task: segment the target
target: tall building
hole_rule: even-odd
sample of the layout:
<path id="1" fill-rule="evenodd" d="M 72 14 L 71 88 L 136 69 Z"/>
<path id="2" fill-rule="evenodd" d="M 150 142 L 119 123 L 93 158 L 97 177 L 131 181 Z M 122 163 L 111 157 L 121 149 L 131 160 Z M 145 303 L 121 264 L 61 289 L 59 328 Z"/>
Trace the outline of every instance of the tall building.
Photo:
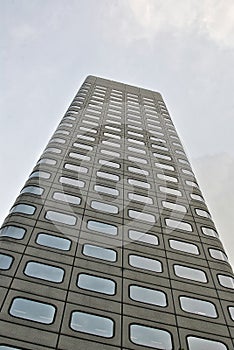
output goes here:
<path id="1" fill-rule="evenodd" d="M 5 220 L 0 233 L 0 267 L 1 271 L 0 316 L 0 350 L 131 350 L 153 349 L 176 350 L 230 350 L 234 348 L 234 277 L 221 242 L 177 133 L 161 95 L 156 92 L 95 77 L 89 75 L 79 90 L 28 179 Z"/>

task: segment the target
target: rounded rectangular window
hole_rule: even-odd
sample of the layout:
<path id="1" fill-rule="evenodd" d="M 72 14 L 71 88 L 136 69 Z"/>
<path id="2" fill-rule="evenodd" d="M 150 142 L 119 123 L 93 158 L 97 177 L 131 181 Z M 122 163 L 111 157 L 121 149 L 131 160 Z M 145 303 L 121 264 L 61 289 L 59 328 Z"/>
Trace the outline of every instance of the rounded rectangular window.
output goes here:
<path id="1" fill-rule="evenodd" d="M 91 159 L 91 157 L 87 156 L 86 155 L 73 152 L 70 152 L 69 155 L 69 157 L 76 159 L 87 161 L 90 161 Z"/>
<path id="2" fill-rule="evenodd" d="M 226 287 L 224 288 L 234 289 L 234 278 L 230 276 L 224 275 L 219 274 L 217 277 L 218 277 L 218 280 L 221 286 Z"/>
<path id="3" fill-rule="evenodd" d="M 87 224 L 87 228 L 93 231 L 94 231 L 110 235 L 117 235 L 118 231 L 117 227 L 113 225 L 98 221 L 90 220 L 89 220 Z"/>
<path id="4" fill-rule="evenodd" d="M 137 241 L 145 243 L 154 245 L 158 245 L 159 243 L 158 237 L 152 234 L 145 233 L 140 231 L 132 230 L 130 228 L 129 232 L 128 230 L 129 238 L 135 241 Z"/>
<path id="5" fill-rule="evenodd" d="M 81 203 L 81 198 L 77 196 L 70 195 L 62 192 L 54 192 L 53 197 L 53 199 L 68 203 L 78 205 Z"/>
<path id="6" fill-rule="evenodd" d="M 36 171 L 32 173 L 29 177 L 29 179 L 33 178 L 37 178 L 37 177 L 39 178 L 48 179 L 52 176 L 51 175 L 49 172 L 41 171 Z"/>
<path id="7" fill-rule="evenodd" d="M 24 273 L 28 276 L 48 281 L 57 283 L 61 283 L 63 280 L 64 274 L 64 270 L 60 268 L 53 266 L 36 262 L 31 262 L 31 261 L 26 264 L 25 270 L 24 268 Z"/>
<path id="8" fill-rule="evenodd" d="M 129 255 L 129 263 L 131 266 L 155 272 L 157 272 L 161 273 L 162 271 L 162 264 L 160 261 L 153 259 L 144 257 L 137 255 Z"/>
<path id="9" fill-rule="evenodd" d="M 188 344 L 188 349 L 191 350 L 196 350 L 200 349 L 209 350 L 228 350 L 228 348 L 222 343 L 218 341 L 211 340 L 190 336 L 187 338 Z"/>
<path id="10" fill-rule="evenodd" d="M 115 157 L 119 158 L 120 157 L 120 153 L 107 150 L 103 149 L 100 151 L 100 152 L 105 155 L 110 156 L 115 158 Z"/>
<path id="11" fill-rule="evenodd" d="M 149 327 L 137 324 L 131 324 L 130 327 L 130 339 L 134 344 L 138 344 L 138 345 L 150 347 L 156 349 L 167 350 L 171 350 L 173 349 L 172 338 L 170 333 L 164 330 L 156 328 Z"/>
<path id="12" fill-rule="evenodd" d="M 61 213 L 62 212 L 51 211 L 47 211 L 45 217 L 47 219 L 53 222 L 55 221 L 56 222 L 73 226 L 76 224 L 77 218 L 75 216 Z"/>
<path id="13" fill-rule="evenodd" d="M 155 223 L 156 221 L 156 219 L 154 215 L 153 214 L 149 214 L 142 212 L 133 210 L 129 210 L 128 213 L 130 218 L 151 223 Z"/>
<path id="14" fill-rule="evenodd" d="M 163 207 L 170 210 L 177 211 L 184 213 L 188 212 L 187 211 L 187 208 L 183 205 L 181 205 L 174 203 L 166 201 L 162 201 L 162 203 Z"/>
<path id="15" fill-rule="evenodd" d="M 156 162 L 155 165 L 157 167 L 161 169 L 164 169 L 170 171 L 175 171 L 175 168 L 172 166 L 167 164 L 161 163 Z"/>
<path id="16" fill-rule="evenodd" d="M 96 209 L 96 210 L 104 212 L 113 214 L 117 214 L 119 212 L 119 208 L 117 206 L 113 205 L 112 205 L 98 201 L 91 201 L 91 208 Z"/>
<path id="17" fill-rule="evenodd" d="M 192 193 L 191 192 L 190 197 L 195 200 L 204 202 L 204 201 L 203 197 L 197 194 Z"/>
<path id="18" fill-rule="evenodd" d="M 210 247 L 209 252 L 211 257 L 217 260 L 228 261 L 228 259 L 225 253 L 220 250 L 216 249 L 211 249 Z"/>
<path id="19" fill-rule="evenodd" d="M 128 198 L 131 200 L 142 203 L 150 205 L 153 204 L 153 199 L 150 197 L 145 196 L 136 194 L 134 193 L 128 193 Z"/>
<path id="20" fill-rule="evenodd" d="M 175 177 L 162 174 L 158 173 L 157 176 L 160 180 L 167 182 L 167 181 L 170 182 L 178 183 L 178 179 Z"/>
<path id="21" fill-rule="evenodd" d="M 163 154 L 157 153 L 153 153 L 154 157 L 161 159 L 167 160 L 170 161 L 173 159 L 171 157 Z"/>
<path id="22" fill-rule="evenodd" d="M 119 164 L 115 162 L 108 161 L 106 160 L 100 159 L 98 162 L 100 165 L 113 168 L 118 169 L 120 168 L 120 164 Z"/>
<path id="23" fill-rule="evenodd" d="M 33 215 L 35 213 L 36 209 L 34 206 L 25 204 L 18 204 L 11 208 L 10 213 L 20 213 L 28 215 Z"/>
<path id="24" fill-rule="evenodd" d="M 24 236 L 27 230 L 21 227 L 9 225 L 4 227 L 0 230 L 0 237 L 7 237 L 17 239 L 22 239 Z"/>
<path id="25" fill-rule="evenodd" d="M 73 330 L 84 333 L 95 335 L 106 338 L 112 338 L 114 334 L 114 323 L 112 319 L 106 317 L 94 315 L 95 314 L 86 313 L 77 311 L 73 311 L 72 314 L 70 325 Z"/>
<path id="26" fill-rule="evenodd" d="M 159 185 L 159 190 L 164 193 L 175 196 L 182 196 L 182 194 L 180 190 L 173 189 L 168 187 L 160 186 Z"/>
<path id="27" fill-rule="evenodd" d="M 24 187 L 21 191 L 20 194 L 24 194 L 27 193 L 35 195 L 42 195 L 44 191 L 44 189 L 40 187 L 36 186 L 28 186 Z"/>
<path id="28" fill-rule="evenodd" d="M 115 294 L 116 284 L 113 280 L 105 278 L 98 277 L 93 275 L 85 274 L 79 274 L 77 281 L 77 285 L 79 288 L 88 290 L 100 293 L 109 295 L 113 295 Z"/>
<path id="29" fill-rule="evenodd" d="M 206 227 L 201 227 L 202 233 L 205 235 L 218 238 L 218 234 L 214 229 Z"/>
<path id="30" fill-rule="evenodd" d="M 128 171 L 134 173 L 146 176 L 149 176 L 149 172 L 146 170 L 145 170 L 138 168 L 130 166 L 128 167 Z"/>
<path id="31" fill-rule="evenodd" d="M 52 305 L 23 298 L 18 297 L 13 300 L 13 301 L 10 308 L 10 315 L 14 316 L 15 317 L 28 320 L 45 324 L 49 324 L 53 323 L 55 315 L 55 311 L 56 311 L 55 307 Z"/>
<path id="32" fill-rule="evenodd" d="M 10 346 L 4 345 L 0 345 L 0 350 L 22 350 L 22 349 Z"/>
<path id="33" fill-rule="evenodd" d="M 169 242 L 171 248 L 177 250 L 192 254 L 199 255 L 199 251 L 197 246 L 194 244 L 189 243 L 175 240 L 170 239 Z"/>
<path id="34" fill-rule="evenodd" d="M 71 241 L 68 239 L 44 233 L 39 233 L 36 240 L 36 243 L 43 246 L 52 248 L 66 251 L 70 250 L 71 245 Z"/>
<path id="35" fill-rule="evenodd" d="M 10 269 L 11 266 L 13 262 L 13 258 L 12 256 L 0 253 L 0 270 L 6 270 Z"/>
<path id="36" fill-rule="evenodd" d="M 88 172 L 88 168 L 76 165 L 70 164 L 71 163 L 66 163 L 64 166 L 65 169 L 77 172 L 86 174 Z"/>
<path id="37" fill-rule="evenodd" d="M 47 158 L 43 158 L 39 160 L 37 164 L 39 165 L 40 164 L 52 165 L 56 165 L 57 161 L 53 159 Z"/>
<path id="38" fill-rule="evenodd" d="M 187 231 L 192 232 L 192 228 L 191 224 L 190 224 L 186 222 L 176 220 L 172 219 L 165 219 L 166 226 L 168 226 L 168 227 L 177 229 Z"/>
<path id="39" fill-rule="evenodd" d="M 145 303 L 163 307 L 167 306 L 167 300 L 166 295 L 164 292 L 148 288 L 142 287 L 135 285 L 131 285 L 130 288 L 130 298 L 137 301 Z"/>
<path id="40" fill-rule="evenodd" d="M 117 254 L 115 250 L 101 247 L 99 246 L 88 244 L 84 244 L 83 249 L 83 254 L 87 256 L 93 257 L 99 259 L 111 262 L 115 262 L 117 259 Z"/>
<path id="41" fill-rule="evenodd" d="M 119 191 L 116 189 L 104 186 L 98 185 L 94 185 L 94 189 L 95 191 L 109 195 L 117 196 L 119 195 Z"/>
<path id="42" fill-rule="evenodd" d="M 197 209 L 196 207 L 195 211 L 197 215 L 205 218 L 211 218 L 210 214 L 206 211 L 205 210 Z"/>
<path id="43" fill-rule="evenodd" d="M 133 186 L 134 186 L 146 189 L 150 189 L 151 187 L 151 185 L 147 182 L 145 182 L 133 179 L 128 179 L 128 183 Z"/>
<path id="44" fill-rule="evenodd" d="M 213 318 L 217 318 L 217 314 L 216 309 L 213 303 L 203 300 L 193 298 L 185 297 L 181 296 L 179 299 L 182 310 L 187 311 L 185 312 L 193 313 L 199 315 Z"/>
<path id="45" fill-rule="evenodd" d="M 50 152 L 53 153 L 59 154 L 63 151 L 61 149 L 53 147 L 49 147 L 45 149 L 44 153 Z"/>
<path id="46" fill-rule="evenodd" d="M 117 175 L 101 171 L 97 171 L 96 176 L 97 174 L 97 177 L 103 178 L 109 180 L 117 182 L 120 180 L 120 177 Z"/>
<path id="47" fill-rule="evenodd" d="M 234 322 L 234 307 L 232 306 L 233 307 L 228 307 L 228 310 L 231 318 Z"/>
<path id="48" fill-rule="evenodd" d="M 204 271 L 201 270 L 188 267 L 179 265 L 174 265 L 174 268 L 175 274 L 179 277 L 195 281 L 205 283 L 207 283 L 207 277 Z"/>
<path id="49" fill-rule="evenodd" d="M 146 151 L 144 150 L 129 146 L 128 147 L 128 151 L 137 153 L 142 154 L 146 154 Z"/>
<path id="50" fill-rule="evenodd" d="M 70 185 L 76 187 L 83 188 L 85 184 L 85 183 L 86 182 L 75 179 L 67 177 L 62 176 L 59 178 L 59 182 L 66 185 Z"/>
<path id="51" fill-rule="evenodd" d="M 136 157 L 128 156 L 128 160 L 135 163 L 146 164 L 148 164 L 148 161 L 145 159 Z"/>

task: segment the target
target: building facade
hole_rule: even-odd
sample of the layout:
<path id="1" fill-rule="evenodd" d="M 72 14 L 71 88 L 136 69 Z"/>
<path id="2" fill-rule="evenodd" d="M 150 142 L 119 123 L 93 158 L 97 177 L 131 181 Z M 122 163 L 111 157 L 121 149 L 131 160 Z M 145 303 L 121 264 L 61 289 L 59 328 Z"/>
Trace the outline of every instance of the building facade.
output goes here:
<path id="1" fill-rule="evenodd" d="M 4 222 L 0 232 L 0 267 L 1 271 L 0 316 L 0 350 L 95 350 L 159 349 L 170 350 L 230 350 L 234 348 L 234 277 L 221 242 L 177 133 L 161 95 L 156 92 L 100 78 L 89 76 L 82 85 L 25 184 Z"/>

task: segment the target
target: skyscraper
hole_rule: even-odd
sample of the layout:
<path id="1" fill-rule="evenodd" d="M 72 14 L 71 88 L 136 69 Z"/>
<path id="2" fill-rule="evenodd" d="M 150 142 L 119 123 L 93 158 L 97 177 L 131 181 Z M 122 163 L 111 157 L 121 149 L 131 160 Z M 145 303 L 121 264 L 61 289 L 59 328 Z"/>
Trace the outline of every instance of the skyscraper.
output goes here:
<path id="1" fill-rule="evenodd" d="M 100 78 L 89 76 L 82 85 L 25 184 L 4 222 L 0 232 L 1 305 L 0 318 L 0 350 L 79 350 L 125 350 L 129 349 L 204 350 L 231 350 L 234 346 L 234 282 L 232 270 L 182 145 L 161 95 L 156 92 Z"/>

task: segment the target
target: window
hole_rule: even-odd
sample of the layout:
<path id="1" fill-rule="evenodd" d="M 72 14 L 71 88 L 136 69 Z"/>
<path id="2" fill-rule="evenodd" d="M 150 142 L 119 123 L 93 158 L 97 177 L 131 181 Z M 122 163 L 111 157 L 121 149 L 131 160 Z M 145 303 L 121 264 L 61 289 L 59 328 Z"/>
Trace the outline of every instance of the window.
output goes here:
<path id="1" fill-rule="evenodd" d="M 234 307 L 228 307 L 228 310 L 231 318 L 234 322 Z"/>
<path id="2" fill-rule="evenodd" d="M 203 300 L 187 297 L 185 297 L 181 296 L 180 298 L 179 296 L 180 303 L 182 310 L 186 311 L 187 312 L 209 317 L 213 318 L 217 318 L 217 314 L 216 309 L 213 303 Z"/>
<path id="3" fill-rule="evenodd" d="M 120 168 L 120 164 L 119 164 L 115 162 L 108 161 L 106 160 L 101 159 L 97 162 L 100 164 L 104 166 L 110 167 L 118 169 Z"/>
<path id="4" fill-rule="evenodd" d="M 118 135 L 112 134 L 113 133 L 104 132 L 104 136 L 116 139 L 120 140 L 122 138 Z"/>
<path id="5" fill-rule="evenodd" d="M 60 223 L 69 225 L 73 226 L 75 225 L 77 220 L 75 216 L 66 214 L 59 212 L 50 210 L 46 212 L 45 218 L 49 220 L 54 222 L 55 221 Z"/>
<path id="6" fill-rule="evenodd" d="M 71 245 L 71 241 L 68 239 L 52 235 L 44 233 L 39 233 L 36 240 L 36 243 L 43 246 L 52 248 L 66 251 L 70 250 Z"/>
<path id="7" fill-rule="evenodd" d="M 145 145 L 145 142 L 138 140 L 137 140 L 131 138 L 127 138 L 127 141 L 135 144 L 141 145 Z"/>
<path id="8" fill-rule="evenodd" d="M 191 193 L 190 196 L 192 199 L 200 201 L 204 201 L 204 199 L 202 198 L 203 197 L 197 194 Z"/>
<path id="9" fill-rule="evenodd" d="M 161 262 L 157 260 L 136 255 L 129 255 L 129 264 L 134 267 L 151 271 L 158 272 L 162 272 L 162 264 Z"/>
<path id="10" fill-rule="evenodd" d="M 110 180 L 117 182 L 121 179 L 120 178 L 119 176 L 114 174 L 108 173 L 101 171 L 97 171 L 97 177 L 99 177 Z"/>
<path id="11" fill-rule="evenodd" d="M 79 134 L 77 134 L 77 138 L 80 139 L 81 139 L 93 142 L 94 140 L 95 142 L 95 138 L 90 136 Z"/>
<path id="12" fill-rule="evenodd" d="M 138 174 L 148 176 L 149 174 L 150 173 L 146 170 L 145 170 L 138 168 L 130 166 L 128 167 L 128 171 Z"/>
<path id="13" fill-rule="evenodd" d="M 105 128 L 113 131 L 120 132 L 121 132 L 121 129 L 119 128 L 114 127 L 107 125 L 105 125 Z"/>
<path id="14" fill-rule="evenodd" d="M 45 149 L 44 153 L 49 152 L 59 154 L 63 151 L 62 150 L 58 148 L 53 147 L 49 147 Z"/>
<path id="15" fill-rule="evenodd" d="M 228 350 L 228 348 L 222 343 L 218 341 L 216 341 L 205 339 L 190 336 L 186 339 L 188 339 L 188 342 L 189 350 L 196 350 L 200 349 L 209 350 Z"/>
<path id="16" fill-rule="evenodd" d="M 64 166 L 65 169 L 77 172 L 86 174 L 88 172 L 88 168 L 81 166 L 74 165 L 69 163 L 66 163 Z"/>
<path id="17" fill-rule="evenodd" d="M 163 154 L 157 153 L 153 153 L 154 157 L 161 159 L 164 159 L 169 161 L 173 159 L 169 156 L 167 156 Z"/>
<path id="18" fill-rule="evenodd" d="M 182 196 L 182 194 L 180 190 L 173 189 L 168 187 L 160 186 L 159 185 L 159 190 L 164 193 L 171 195 L 178 196 Z"/>
<path id="19" fill-rule="evenodd" d="M 35 213 L 36 209 L 34 206 L 23 204 L 18 204 L 14 206 L 10 211 L 10 213 L 21 213 L 29 215 L 33 215 Z"/>
<path id="20" fill-rule="evenodd" d="M 29 179 L 37 177 L 45 179 L 49 179 L 51 176 L 52 175 L 48 172 L 42 171 L 36 171 L 32 173 L 29 177 Z"/>
<path id="21" fill-rule="evenodd" d="M 56 200 L 62 201 L 68 203 L 78 205 L 81 203 L 81 198 L 77 196 L 70 195 L 62 192 L 54 192 L 53 197 Z"/>
<path id="22" fill-rule="evenodd" d="M 73 145 L 75 147 L 86 150 L 91 151 L 93 150 L 93 147 L 89 145 L 77 143 L 78 142 L 74 142 Z"/>
<path id="23" fill-rule="evenodd" d="M 107 261 L 114 262 L 117 260 L 117 254 L 115 250 L 101 247 L 99 246 L 88 244 L 84 244 L 83 249 L 83 253 L 84 255 Z"/>
<path id="24" fill-rule="evenodd" d="M 196 255 L 199 255 L 199 251 L 198 247 L 194 244 L 189 243 L 175 240 L 170 239 L 172 240 L 169 240 L 169 244 L 171 248 L 177 250 L 189 253 Z"/>
<path id="25" fill-rule="evenodd" d="M 184 174 L 194 176 L 194 173 L 193 175 L 192 171 L 186 169 L 182 169 L 182 171 Z"/>
<path id="26" fill-rule="evenodd" d="M 209 218 L 210 218 L 210 215 L 207 211 L 199 209 L 196 208 L 195 211 L 197 215 L 202 217 Z"/>
<path id="27" fill-rule="evenodd" d="M 20 193 L 22 194 L 29 193 L 35 195 L 42 195 L 44 191 L 44 189 L 40 187 L 36 186 L 27 186 L 23 188 Z"/>
<path id="28" fill-rule="evenodd" d="M 136 344 L 153 348 L 157 349 L 168 350 L 172 350 L 173 348 L 171 336 L 169 332 L 156 328 L 155 328 L 144 326 L 137 324 L 131 324 L 130 327 L 130 338 L 132 342 Z"/>
<path id="29" fill-rule="evenodd" d="M 199 282 L 207 283 L 207 278 L 205 272 L 201 270 L 188 267 L 179 265 L 174 265 L 174 270 L 176 275 L 182 278 L 193 280 Z"/>
<path id="30" fill-rule="evenodd" d="M 15 347 L 3 345 L 0 345 L 0 350 L 23 350 Z"/>
<path id="31" fill-rule="evenodd" d="M 136 157 L 128 156 L 128 159 L 129 161 L 143 164 L 147 164 L 149 162 L 145 159 Z"/>
<path id="32" fill-rule="evenodd" d="M 153 235 L 154 234 L 150 234 L 139 231 L 133 230 L 128 230 L 129 238 L 135 241 L 139 241 L 145 243 L 156 245 L 160 244 L 159 243 L 158 237 Z"/>
<path id="33" fill-rule="evenodd" d="M 144 150 L 129 146 L 128 149 L 129 151 L 138 153 L 142 154 L 146 154 L 146 151 Z"/>
<path id="34" fill-rule="evenodd" d="M 113 205 L 112 205 L 98 201 L 91 201 L 91 208 L 108 213 L 117 214 L 119 212 L 119 208 L 117 206 Z"/>
<path id="35" fill-rule="evenodd" d="M 70 185 L 76 187 L 83 188 L 85 184 L 85 182 L 83 181 L 78 180 L 71 178 L 62 176 L 59 178 L 59 182 L 66 185 Z"/>
<path id="36" fill-rule="evenodd" d="M 49 324 L 53 323 L 54 318 L 55 314 L 55 307 L 52 305 L 39 302 L 32 300 L 17 297 L 13 301 L 10 310 L 10 314 L 15 317 L 24 319 L 45 324 Z"/>
<path id="37" fill-rule="evenodd" d="M 186 222 L 170 219 L 165 219 L 166 225 L 167 226 L 173 228 L 187 231 L 192 232 L 192 228 L 191 224 L 190 224 Z"/>
<path id="38" fill-rule="evenodd" d="M 220 274 L 216 277 L 218 277 L 218 282 L 219 280 L 220 285 L 226 288 L 234 289 L 234 278 L 226 275 L 222 275 Z"/>
<path id="39" fill-rule="evenodd" d="M 73 125 L 74 124 L 64 122 L 60 123 L 60 128 L 61 126 L 64 127 L 62 126 L 69 127 L 73 127 Z"/>
<path id="40" fill-rule="evenodd" d="M 198 184 L 193 181 L 186 180 L 185 183 L 189 186 L 195 187 L 198 188 Z"/>
<path id="41" fill-rule="evenodd" d="M 153 204 L 153 201 L 151 197 L 144 196 L 133 193 L 128 193 L 128 197 L 129 199 L 134 201 L 139 202 L 146 204 Z"/>
<path id="42" fill-rule="evenodd" d="M 0 253 L 0 270 L 6 270 L 10 269 L 11 266 L 13 262 L 13 258 L 12 256 Z"/>
<path id="43" fill-rule="evenodd" d="M 106 150 L 104 149 L 103 148 L 100 152 L 103 154 L 107 155 L 108 156 L 115 157 L 119 158 L 120 157 L 120 153 Z"/>
<path id="44" fill-rule="evenodd" d="M 95 191 L 103 193 L 109 195 L 117 196 L 119 195 L 119 191 L 113 188 L 108 187 L 99 185 L 94 185 L 94 189 Z"/>
<path id="45" fill-rule="evenodd" d="M 80 130 L 86 132 L 88 132 L 96 134 L 97 132 L 97 130 L 92 128 L 91 130 L 91 128 L 83 127 L 79 127 Z"/>
<path id="46" fill-rule="evenodd" d="M 61 134 L 68 135 L 71 133 L 69 131 L 63 130 L 58 130 L 54 133 L 57 134 Z"/>
<path id="47" fill-rule="evenodd" d="M 151 148 L 155 148 L 163 151 L 168 151 L 168 148 L 166 147 L 154 144 L 150 145 L 153 147 Z"/>
<path id="48" fill-rule="evenodd" d="M 53 138 L 49 141 L 52 142 L 63 144 L 67 141 L 66 140 L 61 138 Z"/>
<path id="49" fill-rule="evenodd" d="M 162 201 L 162 204 L 164 208 L 172 210 L 181 212 L 186 213 L 187 211 L 186 207 L 185 206 L 170 202 L 166 201 Z"/>
<path id="50" fill-rule="evenodd" d="M 166 140 L 159 138 L 153 137 L 155 136 L 150 136 L 150 140 L 162 143 L 166 143 Z"/>
<path id="51" fill-rule="evenodd" d="M 114 281 L 110 279 L 98 277 L 96 276 L 85 274 L 79 274 L 77 282 L 77 284 L 79 288 L 97 292 L 109 295 L 114 295 L 115 293 L 116 285 Z"/>
<path id="52" fill-rule="evenodd" d="M 151 187 L 151 185 L 147 182 L 145 182 L 133 179 L 128 179 L 128 183 L 133 186 L 139 187 L 147 189 L 150 189 Z"/>
<path id="53" fill-rule="evenodd" d="M 145 303 L 163 307 L 167 306 L 167 302 L 166 295 L 164 292 L 147 288 L 134 285 L 130 285 L 130 298 L 137 301 Z"/>
<path id="54" fill-rule="evenodd" d="M 111 147 L 115 147 L 120 148 L 120 144 L 112 142 L 105 140 L 102 141 L 103 144 Z"/>
<path id="55" fill-rule="evenodd" d="M 215 259 L 224 261 L 228 261 L 228 259 L 225 253 L 220 250 L 216 249 L 209 249 L 210 256 Z"/>
<path id="56" fill-rule="evenodd" d="M 130 210 L 128 211 L 129 217 L 134 219 L 148 222 L 153 223 L 157 222 L 156 221 L 156 219 L 154 215 L 153 214 L 149 214 L 142 212 L 134 210 Z"/>
<path id="57" fill-rule="evenodd" d="M 50 265 L 38 263 L 36 262 L 28 262 L 26 265 L 24 272 L 27 276 L 33 277 L 44 280 L 57 283 L 61 283 L 63 279 L 64 274 L 64 270 Z"/>
<path id="58" fill-rule="evenodd" d="M 206 227 L 201 227 L 201 229 L 204 235 L 205 235 L 218 238 L 218 234 L 217 233 L 214 229 Z"/>
<path id="59" fill-rule="evenodd" d="M 72 312 L 71 322 L 70 324 L 72 329 L 76 331 L 95 335 L 106 338 L 110 338 L 113 337 L 114 331 L 114 323 L 112 319 L 106 317 L 94 315 L 95 314 L 86 313 L 77 311 L 73 311 L 75 312 Z"/>
<path id="60" fill-rule="evenodd" d="M 17 239 L 22 239 L 24 236 L 27 230 L 21 227 L 9 225 L 4 227 L 0 230 L 0 237 L 7 237 Z"/>
<path id="61" fill-rule="evenodd" d="M 80 159 L 80 160 L 89 161 L 91 160 L 91 157 L 87 156 L 86 155 L 73 152 L 70 152 L 69 155 L 71 158 Z"/>
<path id="62" fill-rule="evenodd" d="M 177 183 L 178 181 L 179 180 L 175 177 L 170 176 L 162 174 L 157 174 L 157 176 L 160 180 L 172 182 Z"/>
<path id="63" fill-rule="evenodd" d="M 89 220 L 87 224 L 87 228 L 93 231 L 94 231 L 110 235 L 117 235 L 118 231 L 117 232 L 117 227 L 113 225 L 98 221 L 90 220 Z"/>
<path id="64" fill-rule="evenodd" d="M 143 135 L 142 134 L 131 131 L 127 131 L 128 134 L 132 136 L 137 137 L 143 138 Z M 140 124 L 141 124 L 141 122 L 137 122 Z"/>
<path id="65" fill-rule="evenodd" d="M 57 161 L 49 158 L 43 158 L 39 160 L 37 164 L 39 165 L 40 164 L 52 165 L 56 165 Z"/>
<path id="66" fill-rule="evenodd" d="M 175 168 L 172 166 L 167 164 L 161 163 L 156 162 L 155 165 L 156 167 L 170 171 L 175 171 Z"/>

